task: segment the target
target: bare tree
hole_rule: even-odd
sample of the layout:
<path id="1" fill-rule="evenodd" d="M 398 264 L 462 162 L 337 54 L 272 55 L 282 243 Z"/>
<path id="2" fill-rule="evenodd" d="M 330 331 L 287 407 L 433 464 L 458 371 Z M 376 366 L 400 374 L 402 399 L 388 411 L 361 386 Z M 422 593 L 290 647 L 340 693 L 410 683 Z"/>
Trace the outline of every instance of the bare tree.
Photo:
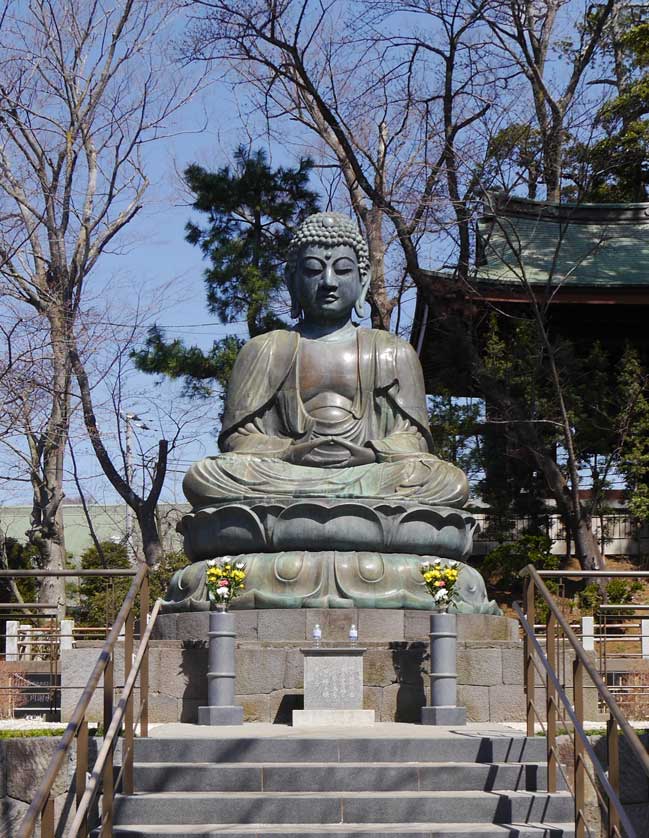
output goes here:
<path id="1" fill-rule="evenodd" d="M 194 5 L 202 10 L 187 49 L 194 58 L 227 60 L 237 75 L 257 91 L 269 122 L 286 119 L 297 122 L 319 138 L 341 171 L 353 207 L 368 235 L 374 279 L 371 288 L 374 325 L 386 329 L 399 298 L 400 284 L 391 295 L 385 278 L 384 258 L 386 246 L 393 237 L 399 244 L 407 272 L 425 298 L 463 302 L 458 286 L 423 265 L 419 257 L 419 236 L 455 224 L 448 217 L 447 179 L 452 188 L 451 206 L 461 219 L 459 263 L 466 277 L 470 248 L 466 221 L 468 196 L 459 183 L 461 137 L 492 107 L 488 89 L 493 77 L 485 71 L 479 79 L 472 65 L 472 54 L 481 48 L 476 30 L 481 14 L 459 0 L 449 3 L 437 45 L 416 36 L 396 38 L 377 29 L 383 17 L 375 17 L 375 25 L 364 30 L 357 25 L 367 12 L 367 4 L 316 3 L 311 0 L 290 0 L 280 5 L 268 0 L 245 5 L 227 0 L 200 0 Z M 432 91 L 426 88 L 424 80 L 430 70 L 437 83 Z M 481 96 L 467 95 L 480 87 Z M 473 195 L 476 181 L 467 190 Z"/>
<path id="2" fill-rule="evenodd" d="M 4 221 L 0 233 L 0 291 L 34 310 L 47 333 L 50 347 L 47 421 L 39 444 L 31 451 L 38 464 L 30 540 L 39 547 L 43 565 L 54 570 L 64 568 L 65 546 L 60 506 L 63 498 L 64 460 L 71 419 L 72 365 L 76 325 L 82 309 L 87 280 L 105 251 L 140 210 L 148 183 L 144 165 L 144 144 L 160 136 L 161 128 L 187 97 L 173 78 L 165 49 L 175 5 L 164 0 L 126 0 L 116 5 L 68 0 L 36 0 L 28 4 L 8 4 L 0 31 L 0 53 L 3 69 L 0 85 L 0 213 Z M 63 584 L 44 581 L 40 596 L 64 608 Z"/>
<path id="3" fill-rule="evenodd" d="M 113 488 L 135 515 L 140 530 L 142 551 L 134 550 L 135 557 L 154 567 L 162 560 L 164 549 L 158 512 L 158 505 L 167 472 L 169 455 L 196 436 L 196 428 L 204 426 L 208 404 L 200 400 L 178 404 L 161 399 L 159 391 L 149 397 L 139 386 L 137 395 L 128 384 L 134 370 L 132 351 L 143 339 L 152 312 L 138 308 L 134 312 L 122 312 L 123 324 L 114 325 L 107 331 L 103 324 L 111 317 L 95 311 L 95 323 L 87 317 L 69 348 L 72 368 L 79 389 L 72 399 L 80 405 L 84 424 L 97 460 Z M 143 447 L 136 433 L 134 451 L 125 428 L 125 421 L 134 399 L 141 405 L 149 402 L 153 417 L 147 416 L 148 429 L 159 434 L 158 443 L 150 447 Z M 83 498 L 82 478 L 77 474 L 76 486 Z M 127 528 L 125 538 L 128 549 L 132 537 Z M 87 350 L 92 346 L 92 358 Z"/>
<path id="4" fill-rule="evenodd" d="M 566 6 L 565 0 L 495 0 L 483 5 L 481 10 L 499 45 L 518 67 L 530 85 L 536 123 L 540 135 L 543 177 L 546 187 L 548 201 L 560 201 L 565 147 L 568 136 L 568 115 L 588 73 L 594 67 L 598 49 L 613 15 L 625 0 L 606 0 L 600 4 L 586 6 L 582 18 L 575 21 L 574 11 L 568 24 L 562 17 Z M 557 52 L 561 53 L 559 72 L 554 61 Z"/>
<path id="5" fill-rule="evenodd" d="M 318 137 L 340 169 L 353 206 L 368 235 L 377 279 L 372 287 L 374 325 L 386 327 L 397 300 L 386 294 L 385 271 L 377 271 L 392 236 L 401 247 L 406 270 L 438 322 L 445 319 L 467 345 L 473 341 L 469 325 L 475 311 L 470 291 L 474 253 L 473 222 L 478 201 L 489 184 L 490 140 L 510 123 L 513 110 L 527 123 L 539 126 L 541 169 L 550 201 L 559 197 L 566 133 L 576 123 L 572 109 L 589 79 L 615 0 L 609 0 L 576 20 L 574 10 L 567 15 L 563 1 L 501 2 L 494 0 L 402 0 L 396 3 L 316 3 L 309 0 L 259 1 L 245 5 L 227 0 L 198 0 L 193 6 L 201 11 L 188 44 L 188 53 L 197 59 L 216 57 L 229 62 L 237 78 L 256 94 L 270 125 L 292 119 Z M 602 560 L 579 501 L 579 482 L 574 457 L 569 456 L 571 473 L 567 481 L 553 458 L 543 459 L 541 470 L 576 538 L 583 564 L 595 567 Z M 421 243 L 430 240 L 447 249 L 451 238 L 453 270 L 445 275 L 424 265 Z M 571 435 L 557 369 L 549 356 L 565 445 L 570 456 Z M 520 446 L 539 458 L 544 448 L 534 437 L 534 425 L 522 420 L 518 428 Z M 543 350 L 548 352 L 545 313 L 534 309 L 535 299 L 529 298 Z M 483 378 L 486 399 L 499 398 Z M 561 34 L 573 29 L 571 42 L 561 42 Z M 581 119 L 593 103 L 587 101 L 578 113 Z M 554 61 L 558 49 L 563 49 L 559 69 Z M 467 356 L 475 354 L 476 346 L 467 346 Z"/>

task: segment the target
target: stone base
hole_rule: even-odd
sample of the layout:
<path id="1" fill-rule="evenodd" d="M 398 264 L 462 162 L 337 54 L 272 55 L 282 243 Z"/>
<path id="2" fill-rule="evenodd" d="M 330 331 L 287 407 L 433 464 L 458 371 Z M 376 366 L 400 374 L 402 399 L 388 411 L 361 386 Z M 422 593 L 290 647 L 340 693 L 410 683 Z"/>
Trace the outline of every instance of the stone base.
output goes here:
<path id="1" fill-rule="evenodd" d="M 422 555 L 430 553 L 445 558 L 463 559 L 470 555 L 476 522 L 472 514 L 462 509 L 424 504 L 404 498 L 304 497 L 270 497 L 226 502 L 195 510 L 183 516 L 176 529 L 184 536 L 184 551 L 193 563 L 219 556 L 292 551 L 321 551 L 325 545 L 328 550 L 397 553 Z"/>
<path id="2" fill-rule="evenodd" d="M 310 710 L 294 710 L 292 716 L 292 727 L 323 727 L 328 726 L 353 727 L 371 725 L 375 723 L 375 711 L 360 709 L 321 709 Z"/>
<path id="3" fill-rule="evenodd" d="M 272 497 L 226 502 L 194 510 L 183 517 L 177 528 L 184 535 L 184 549 L 192 564 L 174 574 L 161 610 L 165 613 L 208 610 L 210 606 L 205 585 L 207 561 L 226 556 L 246 564 L 245 592 L 232 604 L 236 610 L 265 608 L 388 609 L 394 608 L 432 610 L 433 602 L 420 573 L 423 560 L 457 561 L 462 565 L 455 593 L 455 608 L 459 613 L 502 614 L 495 602 L 488 600 L 484 582 L 478 571 L 462 563 L 471 555 L 476 519 L 463 509 L 422 504 L 406 498 L 303 497 Z"/>
<path id="4" fill-rule="evenodd" d="M 431 705 L 428 674 L 429 614 L 423 611 L 280 609 L 235 612 L 237 636 L 235 702 L 244 708 L 244 722 L 290 724 L 292 711 L 303 707 L 303 656 L 299 649 L 310 643 L 313 626 L 319 622 L 323 633 L 323 644 L 341 645 L 346 643 L 352 621 L 358 626 L 360 645 L 367 648 L 364 658 L 363 709 L 375 709 L 377 722 L 420 723 L 422 707 Z M 526 712 L 523 691 L 523 643 L 519 640 L 517 622 L 510 618 L 481 615 L 459 615 L 457 622 L 457 703 L 467 708 L 467 720 L 478 722 L 524 721 Z M 151 722 L 196 722 L 198 707 L 209 705 L 207 691 L 209 611 L 158 616 L 150 649 L 150 680 L 149 717 Z M 102 647 L 102 641 L 76 641 L 74 649 L 61 651 L 62 721 L 69 722 Z M 599 718 L 596 689 L 588 684 L 585 688 L 585 717 L 593 721 Z M 88 710 L 88 720 L 101 722 L 103 711 L 101 687 L 94 695 Z M 118 642 L 115 653 L 115 683 L 124 683 L 124 644 Z M 545 709 L 543 688 L 537 678 L 536 706 Z M 572 684 L 572 658 L 566 657 L 567 687 Z M 135 700 L 139 701 L 139 689 L 136 685 Z"/>
<path id="5" fill-rule="evenodd" d="M 434 604 L 420 573 L 422 561 L 432 561 L 437 555 L 427 555 L 362 551 L 343 552 L 331 549 L 312 552 L 305 550 L 293 550 L 277 553 L 260 553 L 240 554 L 233 558 L 244 563 L 246 570 L 245 592 L 234 600 L 231 610 L 266 609 L 415 609 L 431 612 Z M 174 574 L 161 610 L 165 613 L 210 610 L 206 586 L 207 560 L 195 562 Z M 455 602 L 451 609 L 459 613 L 491 614 L 498 615 L 502 613 L 494 601 L 488 599 L 484 581 L 478 571 L 461 562 Z M 453 558 L 459 560 L 462 554 L 458 550 Z M 448 558 L 442 553 L 442 562 Z"/>
<path id="6" fill-rule="evenodd" d="M 313 629 L 316 624 L 321 626 L 323 644 L 347 645 L 351 623 L 357 625 L 359 645 L 382 643 L 424 643 L 429 646 L 430 612 L 421 610 L 397 609 L 273 609 L 239 610 L 236 598 L 231 613 L 235 615 L 237 642 L 285 643 L 311 643 Z M 502 616 L 482 614 L 460 614 L 456 622 L 458 642 L 515 642 L 519 640 L 519 628 L 516 620 Z M 159 614 L 153 629 L 152 641 L 179 641 L 190 644 L 207 642 L 209 627 L 209 610 Z"/>
<path id="7" fill-rule="evenodd" d="M 198 709 L 198 725 L 239 725 L 243 724 L 243 707 L 236 705 L 230 706 L 200 706 Z"/>
<path id="8" fill-rule="evenodd" d="M 427 725 L 452 726 L 461 726 L 466 724 L 466 707 L 423 706 L 421 712 L 421 723 Z"/>

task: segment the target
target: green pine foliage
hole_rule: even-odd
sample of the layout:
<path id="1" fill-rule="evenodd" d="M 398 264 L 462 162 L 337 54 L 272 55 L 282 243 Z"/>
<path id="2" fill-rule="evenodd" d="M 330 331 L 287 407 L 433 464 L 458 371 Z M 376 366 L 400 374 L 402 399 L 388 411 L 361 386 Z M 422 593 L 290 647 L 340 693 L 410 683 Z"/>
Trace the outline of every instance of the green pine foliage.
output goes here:
<path id="1" fill-rule="evenodd" d="M 545 512 L 543 499 L 547 494 L 538 471 L 527 455 L 532 448 L 555 460 L 563 444 L 563 430 L 554 388 L 551 382 L 547 354 L 537 336 L 537 326 L 532 320 L 502 321 L 492 314 L 483 338 L 483 350 L 479 374 L 488 391 L 497 396 L 489 410 L 482 439 L 481 458 L 485 476 L 480 485 L 481 497 L 491 505 L 495 516 L 528 515 L 534 518 Z M 596 515 L 600 512 L 611 472 L 618 459 L 620 418 L 630 397 L 620 392 L 617 367 L 614 360 L 598 340 L 581 346 L 564 339 L 554 339 L 553 349 L 572 432 L 573 445 L 580 469 L 588 470 L 593 491 L 589 511 Z"/>
<path id="2" fill-rule="evenodd" d="M 618 431 L 622 440 L 620 454 L 620 470 L 624 475 L 628 493 L 629 511 L 641 521 L 649 521 L 649 383 L 646 372 L 641 363 L 637 351 L 633 348 L 627 347 L 620 365 L 619 377 L 620 401 L 628 407 L 620 415 L 618 421 Z"/>
<path id="3" fill-rule="evenodd" d="M 628 29 L 620 36 L 616 45 L 618 52 L 624 58 L 620 62 L 617 95 L 600 109 L 596 122 L 604 137 L 591 148 L 575 145 L 576 169 L 586 169 L 587 183 L 582 199 L 597 202 L 643 202 L 649 197 L 649 23 L 645 20 L 634 25 L 631 17 Z"/>
<path id="4" fill-rule="evenodd" d="M 308 187 L 313 162 L 303 157 L 295 168 L 285 167 L 272 168 L 263 149 L 251 152 L 241 145 L 235 153 L 235 164 L 212 172 L 196 164 L 189 165 L 184 174 L 185 181 L 195 197 L 193 208 L 205 218 L 203 225 L 190 221 L 186 226 L 186 240 L 199 247 L 209 265 L 204 274 L 207 309 L 224 324 L 244 322 L 250 337 L 275 329 L 287 328 L 287 323 L 281 316 L 287 312 L 288 303 L 284 293 L 283 276 L 286 250 L 294 227 L 319 208 L 317 194 Z M 191 396 L 210 396 L 215 384 L 223 389 L 228 382 L 233 363 L 242 341 L 232 336 L 216 341 L 208 352 L 179 340 L 167 341 L 158 326 L 150 331 L 145 347 L 134 354 L 135 363 L 141 370 L 183 380 L 185 393 Z"/>
<path id="5" fill-rule="evenodd" d="M 470 477 L 481 469 L 481 465 L 478 432 L 477 428 L 480 417 L 480 403 L 470 400 L 454 398 L 447 392 L 443 392 L 438 395 L 431 396 L 428 401 L 431 434 L 433 439 L 435 453 L 440 459 L 452 463 L 460 468 Z"/>

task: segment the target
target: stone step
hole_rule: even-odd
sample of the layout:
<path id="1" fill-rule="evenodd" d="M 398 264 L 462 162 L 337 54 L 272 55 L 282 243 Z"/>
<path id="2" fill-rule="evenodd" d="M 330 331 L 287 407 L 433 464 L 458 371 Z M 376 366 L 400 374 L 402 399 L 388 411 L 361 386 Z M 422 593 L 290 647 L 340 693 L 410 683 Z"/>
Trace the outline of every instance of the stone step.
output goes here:
<path id="1" fill-rule="evenodd" d="M 216 813 L 222 824 L 269 823 L 283 824 L 298 823 L 322 824 L 361 823 L 456 823 L 567 822 L 573 814 L 573 800 L 567 792 L 553 794 L 513 791 L 505 792 L 463 791 L 402 791 L 398 792 L 249 792 L 183 792 L 141 793 L 130 796 L 117 796 L 115 800 L 115 821 L 116 825 L 137 824 L 204 824 L 213 822 Z"/>
<path id="2" fill-rule="evenodd" d="M 381 836 L 416 838 L 574 838 L 574 825 L 570 823 L 538 824 L 474 824 L 468 823 L 439 825 L 420 823 L 405 824 L 393 823 L 376 823 L 369 830 L 366 824 L 340 824 L 324 825 L 296 824 L 265 824 L 230 826 L 215 825 L 183 826 L 156 825 L 140 826 L 122 826 L 114 828 L 112 834 L 116 838 L 150 838 L 155 835 L 170 838 L 237 838 L 244 836 L 251 838 L 264 838 L 269 835 L 280 835 L 284 838 L 326 838 L 331 835 L 337 838 L 375 838 Z M 96 830 L 92 836 L 99 836 Z"/>
<path id="3" fill-rule="evenodd" d="M 151 762 L 160 763 L 289 763 L 308 762 L 312 763 L 425 762 L 534 763 L 546 761 L 545 739 L 540 737 L 508 736 L 481 736 L 477 734 L 460 735 L 418 738 L 329 737 L 276 737 L 260 738 L 248 737 L 216 738 L 144 738 L 135 740 L 135 761 L 139 763 Z"/>
<path id="4" fill-rule="evenodd" d="M 383 762 L 379 763 L 348 763 L 335 765 L 319 763 L 190 763 L 135 763 L 135 791 L 142 792 L 187 791 L 243 791 L 247 792 L 308 791 L 411 791 L 519 790 L 534 791 L 546 789 L 546 765 L 537 763 L 458 763 Z"/>

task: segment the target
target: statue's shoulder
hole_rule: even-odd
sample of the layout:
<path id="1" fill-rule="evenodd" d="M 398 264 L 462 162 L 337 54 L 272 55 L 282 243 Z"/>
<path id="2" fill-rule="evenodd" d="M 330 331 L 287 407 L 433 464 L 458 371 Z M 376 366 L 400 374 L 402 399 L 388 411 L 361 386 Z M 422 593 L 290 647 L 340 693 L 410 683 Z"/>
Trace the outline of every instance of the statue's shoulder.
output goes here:
<path id="1" fill-rule="evenodd" d="M 407 341 L 389 331 L 376 329 L 371 329 L 364 327 L 358 327 L 362 339 L 370 341 L 374 341 L 379 351 L 387 350 L 395 353 L 399 360 L 407 362 L 419 362 L 419 359 L 413 346 Z"/>
<path id="2" fill-rule="evenodd" d="M 242 356 L 252 357 L 268 351 L 281 351 L 286 349 L 290 349 L 296 346 L 298 339 L 297 333 L 289 330 L 274 330 L 256 336 L 247 341 L 243 346 L 239 354 Z"/>

